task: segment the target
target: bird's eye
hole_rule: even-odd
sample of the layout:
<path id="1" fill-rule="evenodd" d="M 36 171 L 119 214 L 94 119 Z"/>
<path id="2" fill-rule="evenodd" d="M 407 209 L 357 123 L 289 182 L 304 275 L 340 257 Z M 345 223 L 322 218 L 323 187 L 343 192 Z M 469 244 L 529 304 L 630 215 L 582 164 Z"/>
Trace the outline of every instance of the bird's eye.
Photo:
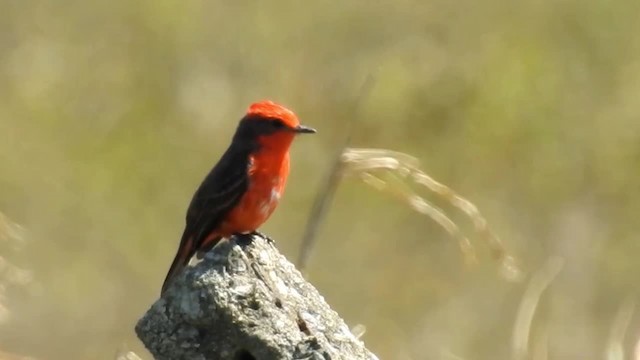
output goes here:
<path id="1" fill-rule="evenodd" d="M 276 120 L 272 120 L 272 126 L 277 129 L 281 129 L 285 127 L 285 126 L 284 122 L 278 119 L 274 119 Z"/>

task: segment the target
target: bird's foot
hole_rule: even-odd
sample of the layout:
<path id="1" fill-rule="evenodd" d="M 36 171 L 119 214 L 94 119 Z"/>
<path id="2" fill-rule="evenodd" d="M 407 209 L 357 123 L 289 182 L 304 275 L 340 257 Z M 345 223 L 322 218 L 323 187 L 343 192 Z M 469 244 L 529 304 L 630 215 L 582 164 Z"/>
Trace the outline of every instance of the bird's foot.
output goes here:
<path id="1" fill-rule="evenodd" d="M 273 246 L 275 246 L 275 241 L 271 238 L 263 233 L 256 230 L 248 233 L 242 233 L 234 234 L 234 238 L 235 237 L 238 244 L 243 245 L 245 246 L 250 244 L 254 237 L 259 237 L 267 240 L 267 242 Z"/>
<path id="2" fill-rule="evenodd" d="M 275 242 L 274 240 L 267 235 L 259 231 L 256 230 L 252 232 L 251 231 L 250 235 L 257 236 L 267 240 L 269 243 L 273 245 Z"/>

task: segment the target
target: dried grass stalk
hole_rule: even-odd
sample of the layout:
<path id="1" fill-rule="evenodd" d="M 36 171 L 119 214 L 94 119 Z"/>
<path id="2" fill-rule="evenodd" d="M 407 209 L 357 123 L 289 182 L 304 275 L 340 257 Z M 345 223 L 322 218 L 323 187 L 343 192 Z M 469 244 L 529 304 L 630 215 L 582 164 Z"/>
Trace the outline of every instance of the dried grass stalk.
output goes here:
<path id="1" fill-rule="evenodd" d="M 635 302 L 632 296 L 627 296 L 621 303 L 612 324 L 605 351 L 605 360 L 622 360 L 626 359 L 624 347 L 625 338 L 633 316 L 635 307 Z"/>
<path id="2" fill-rule="evenodd" d="M 558 275 L 564 266 L 564 259 L 560 258 L 552 258 L 539 270 L 531 277 L 527 288 L 520 304 L 514 325 L 512 345 L 513 358 L 517 360 L 522 359 L 530 359 L 529 355 L 531 331 L 534 317 L 544 291 L 548 288 L 551 283 Z"/>
<path id="3" fill-rule="evenodd" d="M 511 280 L 521 280 L 522 274 L 514 258 L 509 254 L 499 238 L 490 228 L 487 222 L 475 205 L 443 184 L 438 182 L 420 169 L 418 159 L 408 154 L 385 149 L 357 148 L 345 147 L 334 167 L 324 192 L 317 198 L 302 246 L 298 266 L 304 269 L 313 243 L 313 238 L 318 225 L 325 213 L 329 203 L 326 199 L 331 199 L 340 180 L 347 176 L 358 178 L 375 189 L 392 195 L 418 212 L 431 218 L 451 235 L 457 242 L 467 263 L 471 264 L 477 262 L 476 252 L 470 241 L 464 234 L 459 227 L 443 210 L 432 204 L 413 189 L 416 185 L 428 191 L 447 202 L 464 213 L 472 222 L 476 235 L 487 244 L 493 255 L 499 262 L 502 275 Z"/>
<path id="4" fill-rule="evenodd" d="M 18 288 L 26 288 L 32 284 L 32 273 L 15 265 L 8 260 L 7 253 L 18 251 L 24 246 L 25 234 L 24 228 L 9 219 L 9 218 L 0 211 L 0 244 L 2 253 L 0 256 L 0 324 L 6 322 L 11 316 L 11 311 L 6 305 L 10 290 Z M 0 350 L 0 359 L 15 359 L 26 360 L 33 358 L 7 353 Z"/>

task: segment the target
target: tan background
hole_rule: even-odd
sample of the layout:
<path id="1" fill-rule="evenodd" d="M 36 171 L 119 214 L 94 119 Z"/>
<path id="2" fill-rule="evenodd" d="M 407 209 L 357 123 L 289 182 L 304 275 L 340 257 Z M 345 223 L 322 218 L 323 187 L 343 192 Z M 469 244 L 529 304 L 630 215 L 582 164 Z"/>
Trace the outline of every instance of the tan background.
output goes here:
<path id="1" fill-rule="evenodd" d="M 374 72 L 377 83 L 364 103 L 353 145 L 396 149 L 420 158 L 426 171 L 475 202 L 529 274 L 544 265 L 551 256 L 562 256 L 566 265 L 541 300 L 533 325 L 531 343 L 542 360 L 546 345 L 550 359 L 602 359 L 614 319 L 624 299 L 639 289 L 640 137 L 640 2 L 636 1 L 479 1 L 473 0 L 272 2 L 180 0 L 130 1 L 32 1 L 4 0 L 0 4 L 0 211 L 26 229 L 23 251 L 0 248 L 11 263 L 32 271 L 34 281 L 27 287 L 8 286 L 4 303 L 12 314 L 0 326 L 0 349 L 44 359 L 112 359 L 118 349 L 129 348 L 148 358 L 133 334 L 134 323 L 156 297 L 182 231 L 185 209 L 196 186 L 227 145 L 237 122 L 250 101 L 268 97 L 288 105 L 320 133 L 297 141 L 293 150 L 293 172 L 281 206 L 263 230 L 277 239 L 280 250 L 294 259 L 310 205 L 347 121 L 348 110 L 365 76 Z M 486 247 L 475 241 L 481 264 L 471 269 L 464 267 L 460 251 L 441 228 L 397 201 L 352 180 L 340 186 L 309 270 L 310 279 L 351 325 L 362 323 L 368 327 L 364 340 L 382 359 L 512 359 L 512 340 L 517 310 L 528 283 L 509 283 L 500 277 Z M 629 352 L 639 335 L 638 316 L 621 316 L 631 322 L 622 345 Z M 469 231 L 468 221 L 440 202 Z"/>

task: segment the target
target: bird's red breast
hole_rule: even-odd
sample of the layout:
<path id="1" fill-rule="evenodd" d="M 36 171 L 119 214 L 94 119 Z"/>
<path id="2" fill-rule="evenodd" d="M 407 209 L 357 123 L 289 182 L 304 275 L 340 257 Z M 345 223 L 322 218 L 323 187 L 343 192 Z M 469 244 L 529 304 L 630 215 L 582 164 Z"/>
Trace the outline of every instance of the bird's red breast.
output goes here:
<path id="1" fill-rule="evenodd" d="M 259 153 L 252 155 L 248 172 L 249 176 L 249 188 L 237 205 L 229 214 L 220 227 L 220 236 L 227 237 L 237 233 L 245 233 L 257 230 L 271 215 L 277 206 L 284 191 L 289 172 L 290 162 L 288 152 L 283 152 L 280 157 L 270 153 L 265 155 Z"/>

